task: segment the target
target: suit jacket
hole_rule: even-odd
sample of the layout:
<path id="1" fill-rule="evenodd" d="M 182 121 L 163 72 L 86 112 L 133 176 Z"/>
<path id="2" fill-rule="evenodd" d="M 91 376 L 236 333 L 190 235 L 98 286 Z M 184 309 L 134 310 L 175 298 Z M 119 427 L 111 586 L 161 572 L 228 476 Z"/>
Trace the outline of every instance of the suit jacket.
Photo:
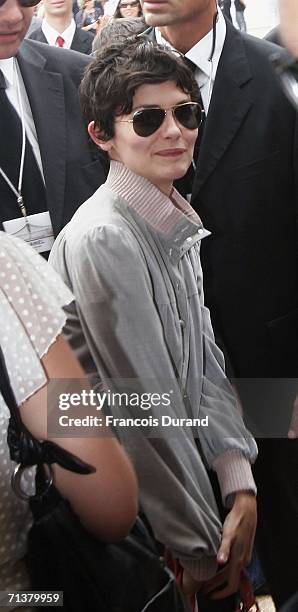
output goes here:
<path id="1" fill-rule="evenodd" d="M 94 38 L 93 34 L 87 31 L 85 31 L 79 28 L 76 28 L 70 49 L 86 54 L 91 54 L 92 50 L 92 45 Z M 39 28 L 34 29 L 28 38 L 36 41 L 48 44 L 48 42 L 45 36 L 41 27 L 37 27 Z"/>
<path id="2" fill-rule="evenodd" d="M 55 236 L 70 219 L 75 211 L 98 187 L 105 179 L 105 173 L 97 153 L 90 145 L 80 109 L 77 90 L 85 67 L 90 61 L 88 57 L 75 52 L 61 49 L 29 40 L 24 40 L 17 55 L 18 62 L 30 104 L 36 129 L 41 156 L 46 187 L 47 204 L 51 217 Z M 10 218 L 17 217 L 17 209 L 15 205 Z M 0 212 L 0 222 L 6 220 Z"/>
<path id="3" fill-rule="evenodd" d="M 265 37 L 265 40 L 276 44 L 280 46 L 282 46 L 282 44 L 280 36 L 280 28 L 278 27 L 276 27 L 270 31 Z"/>
<path id="4" fill-rule="evenodd" d="M 240 33 L 227 21 L 226 39 L 218 67 L 209 109 L 200 146 L 191 204 L 198 212 L 204 224 L 213 233 L 201 246 L 201 256 L 204 275 L 205 301 L 210 310 L 217 341 L 226 355 L 230 374 L 239 377 L 297 377 L 298 371 L 298 168 L 298 138 L 297 115 L 280 88 L 269 60 L 271 54 L 276 52 L 276 46 L 265 41 Z M 153 29 L 149 28 L 146 33 L 151 40 L 155 39 Z"/>
<path id="5" fill-rule="evenodd" d="M 297 238 L 298 180 L 298 144 L 297 115 L 280 88 L 268 58 L 277 50 L 274 45 L 240 33 L 227 22 L 227 35 L 217 72 L 210 106 L 201 142 L 191 203 L 213 235 L 202 246 L 202 261 L 205 278 L 205 295 L 217 334 L 222 338 L 235 374 L 242 377 L 254 377 L 297 376 L 298 368 L 298 242 Z"/>

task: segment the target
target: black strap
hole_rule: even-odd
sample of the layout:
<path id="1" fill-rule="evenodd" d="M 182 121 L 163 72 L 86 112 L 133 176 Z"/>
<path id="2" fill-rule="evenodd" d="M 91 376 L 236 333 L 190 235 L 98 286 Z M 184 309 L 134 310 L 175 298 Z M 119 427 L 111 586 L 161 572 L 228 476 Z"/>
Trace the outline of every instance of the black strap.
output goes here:
<path id="1" fill-rule="evenodd" d="M 4 357 L 2 350 L 0 345 L 0 390 L 4 400 L 6 404 L 9 409 L 11 417 L 14 421 L 16 426 L 20 432 L 22 428 L 22 424 L 17 403 L 11 386 L 8 374 Z"/>

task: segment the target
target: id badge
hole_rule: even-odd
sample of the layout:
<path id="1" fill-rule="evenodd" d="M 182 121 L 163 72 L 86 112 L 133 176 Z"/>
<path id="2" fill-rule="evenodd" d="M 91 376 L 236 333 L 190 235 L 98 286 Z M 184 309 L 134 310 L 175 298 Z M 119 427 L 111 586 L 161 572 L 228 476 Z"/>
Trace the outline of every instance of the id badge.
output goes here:
<path id="1" fill-rule="evenodd" d="M 3 222 L 4 229 L 7 233 L 23 240 L 29 244 L 39 253 L 50 251 L 54 242 L 54 236 L 49 211 L 45 211 L 45 212 L 29 215 L 25 219 L 24 217 L 13 219 Z"/>

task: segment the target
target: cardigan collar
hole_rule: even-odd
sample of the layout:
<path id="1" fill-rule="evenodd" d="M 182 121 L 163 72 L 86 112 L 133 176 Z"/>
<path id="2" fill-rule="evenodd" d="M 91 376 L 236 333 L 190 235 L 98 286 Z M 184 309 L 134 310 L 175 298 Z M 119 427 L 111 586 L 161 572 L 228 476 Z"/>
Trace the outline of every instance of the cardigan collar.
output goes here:
<path id="1" fill-rule="evenodd" d="M 163 241 L 167 243 L 171 254 L 182 255 L 196 242 L 209 235 L 209 231 L 204 228 L 201 219 L 186 200 L 173 187 L 170 197 L 163 193 L 158 188 L 145 178 L 134 173 L 120 162 L 116 161 L 111 161 L 109 174 L 105 186 L 125 200 L 129 207 L 133 211 L 147 224 L 160 235 Z"/>

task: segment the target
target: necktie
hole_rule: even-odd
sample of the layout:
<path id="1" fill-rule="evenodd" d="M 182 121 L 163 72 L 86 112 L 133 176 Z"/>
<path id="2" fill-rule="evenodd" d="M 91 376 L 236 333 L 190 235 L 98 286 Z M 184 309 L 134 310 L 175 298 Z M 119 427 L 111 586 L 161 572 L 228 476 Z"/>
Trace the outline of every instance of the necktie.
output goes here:
<path id="1" fill-rule="evenodd" d="M 193 164 L 191 164 L 183 178 L 175 180 L 174 185 L 181 194 L 185 198 L 191 194 L 194 180 L 195 176 L 195 170 Z M 203 111 L 202 121 L 199 127 L 199 131 L 197 139 L 195 144 L 193 156 L 194 165 L 196 166 L 198 158 L 200 144 L 202 137 L 203 130 L 205 119 L 205 114 Z M 193 73 L 194 74 L 197 69 L 196 64 L 186 57 L 184 57 L 186 63 Z M 198 102 L 204 112 L 203 100 L 202 100 L 201 93 L 199 92 Z"/>
<path id="2" fill-rule="evenodd" d="M 204 126 L 206 118 L 205 111 L 202 115 L 202 120 L 199 129 L 198 137 L 195 145 L 194 154 L 194 161 L 196 165 L 196 163 L 198 158 L 200 143 L 201 143 L 203 134 Z M 184 58 L 188 66 L 194 74 L 198 68 L 195 63 L 190 60 L 190 59 L 186 57 Z M 204 108 L 203 102 L 200 90 L 199 89 L 199 93 L 198 102 L 203 110 L 204 112 Z"/>
<path id="3" fill-rule="evenodd" d="M 5 77 L 0 69 L 0 132 L 1 136 L 0 159 L 0 165 L 16 189 L 18 184 L 22 145 L 22 131 L 21 122 L 16 111 L 10 103 L 5 91 L 6 87 Z M 22 193 L 26 209 L 28 215 L 47 210 L 46 197 L 44 184 L 29 141 L 26 136 L 25 158 L 22 187 Z M 14 218 L 20 217 L 21 213 L 16 196 L 6 182 L 4 178 L 0 174 L 0 218 L 1 222 Z"/>
<path id="4" fill-rule="evenodd" d="M 64 47 L 65 41 L 63 37 L 59 35 L 56 40 L 56 44 L 60 47 Z"/>

